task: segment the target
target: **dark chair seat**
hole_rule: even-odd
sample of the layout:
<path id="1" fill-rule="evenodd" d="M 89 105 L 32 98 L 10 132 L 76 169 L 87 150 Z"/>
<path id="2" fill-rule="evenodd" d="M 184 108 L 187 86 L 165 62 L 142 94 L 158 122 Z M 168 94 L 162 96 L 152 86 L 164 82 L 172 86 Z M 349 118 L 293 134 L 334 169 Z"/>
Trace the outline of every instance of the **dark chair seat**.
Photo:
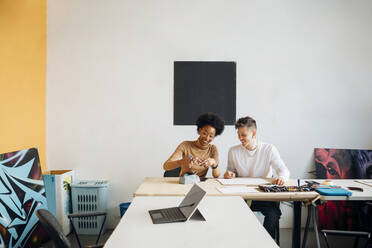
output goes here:
<path id="1" fill-rule="evenodd" d="M 350 231 L 338 230 L 334 230 L 322 229 L 321 232 L 323 235 L 325 239 L 327 247 L 329 248 L 328 237 L 328 235 L 339 236 L 344 236 L 342 237 L 348 236 L 355 237 L 354 248 L 358 247 L 359 239 L 361 238 L 365 238 L 367 239 L 366 246 L 364 247 L 368 247 L 368 244 L 371 238 L 371 233 L 367 232 L 357 231 Z"/>
<path id="2" fill-rule="evenodd" d="M 179 175 L 181 171 L 181 167 L 178 167 L 178 168 L 171 170 L 165 171 L 163 177 L 179 177 Z"/>
<path id="3" fill-rule="evenodd" d="M 361 209 L 359 218 L 365 222 L 361 222 L 365 228 L 361 231 L 338 230 L 334 230 L 324 229 L 320 231 L 323 235 L 325 239 L 327 247 L 329 248 L 328 237 L 329 236 L 336 236 L 351 237 L 355 237 L 354 246 L 352 247 L 358 247 L 358 245 L 360 238 L 365 238 L 366 242 L 365 247 L 367 247 L 371 244 L 372 240 L 371 235 L 372 232 L 370 223 L 369 223 L 371 219 L 370 217 L 372 213 L 372 207 L 371 209 L 372 203 L 367 201 L 363 203 Z"/>

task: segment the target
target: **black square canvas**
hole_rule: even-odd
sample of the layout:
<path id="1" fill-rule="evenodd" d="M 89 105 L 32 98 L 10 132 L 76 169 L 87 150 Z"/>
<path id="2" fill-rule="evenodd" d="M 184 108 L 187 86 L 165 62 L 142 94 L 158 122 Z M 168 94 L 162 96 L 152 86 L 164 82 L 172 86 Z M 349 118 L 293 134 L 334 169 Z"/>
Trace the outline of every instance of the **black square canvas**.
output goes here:
<path id="1" fill-rule="evenodd" d="M 236 63 L 232 62 L 202 61 L 203 62 L 189 61 L 176 61 L 174 64 L 174 125 L 194 125 L 196 120 L 199 115 L 208 112 L 214 112 L 224 119 L 226 125 L 233 125 L 236 117 Z"/>

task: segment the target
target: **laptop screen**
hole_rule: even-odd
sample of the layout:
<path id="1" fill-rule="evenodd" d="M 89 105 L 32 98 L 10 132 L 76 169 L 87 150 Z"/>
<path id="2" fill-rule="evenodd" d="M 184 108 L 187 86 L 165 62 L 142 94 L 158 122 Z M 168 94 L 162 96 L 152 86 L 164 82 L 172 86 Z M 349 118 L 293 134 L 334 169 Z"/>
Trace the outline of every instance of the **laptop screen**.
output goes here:
<path id="1" fill-rule="evenodd" d="M 195 210 L 200 202 L 206 194 L 206 192 L 196 184 L 193 185 L 193 186 L 180 204 L 179 207 L 181 211 L 187 219 L 188 219 Z"/>

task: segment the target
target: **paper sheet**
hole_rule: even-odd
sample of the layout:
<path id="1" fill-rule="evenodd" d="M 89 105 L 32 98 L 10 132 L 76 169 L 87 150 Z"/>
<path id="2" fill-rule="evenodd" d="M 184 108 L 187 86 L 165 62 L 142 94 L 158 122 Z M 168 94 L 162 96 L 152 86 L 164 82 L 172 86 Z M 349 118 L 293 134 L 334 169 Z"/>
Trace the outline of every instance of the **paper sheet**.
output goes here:
<path id="1" fill-rule="evenodd" d="M 217 188 L 221 193 L 226 194 L 234 194 L 251 193 L 258 193 L 260 192 L 256 189 L 258 188 L 243 186 L 233 186 L 229 187 L 219 187 Z"/>
<path id="2" fill-rule="evenodd" d="M 272 182 L 270 180 L 266 180 L 262 178 L 234 178 L 232 179 L 217 179 L 221 184 L 226 185 L 254 185 L 267 184 Z"/>

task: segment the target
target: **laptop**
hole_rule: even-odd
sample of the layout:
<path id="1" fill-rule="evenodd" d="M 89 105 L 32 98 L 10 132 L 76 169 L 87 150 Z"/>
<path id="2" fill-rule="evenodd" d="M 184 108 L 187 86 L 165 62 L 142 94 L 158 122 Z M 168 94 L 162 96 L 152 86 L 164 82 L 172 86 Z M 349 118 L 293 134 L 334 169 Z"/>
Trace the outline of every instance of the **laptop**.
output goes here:
<path id="1" fill-rule="evenodd" d="M 197 207 L 203 198 L 207 193 L 195 183 L 178 207 L 166 208 L 161 209 L 149 210 L 149 213 L 151 217 L 153 224 L 157 224 L 177 222 L 184 222 L 188 220 L 196 211 L 200 219 L 200 213 L 197 209 Z"/>

